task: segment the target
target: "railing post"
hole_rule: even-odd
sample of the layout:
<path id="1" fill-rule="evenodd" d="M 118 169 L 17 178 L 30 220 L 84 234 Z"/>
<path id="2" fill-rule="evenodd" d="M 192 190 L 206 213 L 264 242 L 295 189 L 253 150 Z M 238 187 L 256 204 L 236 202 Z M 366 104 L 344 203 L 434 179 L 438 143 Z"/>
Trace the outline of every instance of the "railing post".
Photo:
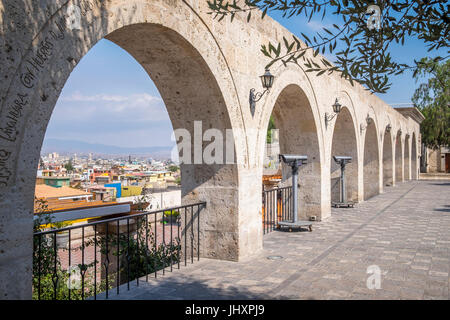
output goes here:
<path id="1" fill-rule="evenodd" d="M 119 220 L 112 222 L 98 224 L 97 229 L 97 236 L 100 242 L 103 246 L 100 257 L 101 275 L 100 279 L 106 281 L 109 283 L 116 283 L 117 287 L 122 284 L 126 283 L 128 270 L 126 267 L 123 271 L 122 262 L 127 263 L 127 261 L 122 261 L 129 258 L 125 255 L 128 254 L 128 243 L 122 244 L 122 240 L 127 242 L 128 228 L 127 219 Z M 135 219 L 130 219 L 129 225 L 130 229 L 130 239 L 136 235 L 136 223 Z M 125 250 L 126 254 L 118 254 Z"/>
<path id="2" fill-rule="evenodd" d="M 291 213 L 292 203 L 291 203 L 293 196 L 292 191 L 292 187 L 281 187 L 275 189 L 263 191 L 262 195 L 263 203 L 262 209 L 263 215 L 262 213 L 263 234 L 269 233 L 276 229 L 279 221 L 291 219 L 292 215 Z"/>

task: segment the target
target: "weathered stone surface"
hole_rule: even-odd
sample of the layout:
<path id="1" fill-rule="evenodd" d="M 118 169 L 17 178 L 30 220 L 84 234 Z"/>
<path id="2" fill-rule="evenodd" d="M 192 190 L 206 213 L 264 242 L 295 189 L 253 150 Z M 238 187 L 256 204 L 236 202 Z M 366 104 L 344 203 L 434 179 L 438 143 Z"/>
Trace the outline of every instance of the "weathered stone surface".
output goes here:
<path id="1" fill-rule="evenodd" d="M 19 273 L 1 272 L 0 297 L 17 298 L 31 298 L 32 209 L 36 169 L 46 128 L 56 102 L 67 79 L 82 57 L 103 37 L 111 40 L 132 54 L 153 79 L 165 102 L 174 129 L 185 128 L 193 135 L 194 121 L 202 121 L 203 128 L 232 129 L 237 163 L 222 165 L 188 165 L 182 167 L 183 181 L 182 192 L 183 202 L 208 201 L 202 224 L 203 255 L 223 259 L 238 260 L 262 250 L 261 201 L 261 180 L 266 130 L 270 115 L 274 111 L 280 127 L 285 131 L 279 138 L 284 151 L 309 154 L 310 162 L 300 177 L 300 217 L 315 215 L 321 220 L 329 217 L 334 169 L 331 160 L 333 153 L 347 151 L 334 149 L 339 143 L 352 145 L 349 149 L 355 159 L 349 184 L 351 198 L 358 200 L 383 190 L 383 137 L 387 123 L 392 125 L 392 136 L 402 131 L 393 141 L 393 167 L 397 169 L 392 183 L 402 181 L 406 169 L 406 177 L 417 178 L 417 163 L 419 140 L 419 124 L 409 117 L 405 117 L 357 84 L 353 87 L 336 75 L 318 77 L 307 74 L 298 66 L 275 66 L 271 71 L 276 77 L 274 87 L 257 105 L 254 116 L 250 111 L 248 96 L 250 88 L 260 89 L 259 77 L 268 61 L 259 50 L 261 44 L 291 36 L 287 30 L 268 17 L 263 24 L 257 18 L 247 24 L 244 19 L 213 21 L 205 0 L 170 1 L 166 0 L 98 0 L 41 2 L 30 0 L 0 0 L 0 39 L 3 48 L 0 52 L 0 264 L 1 270 L 23 270 Z M 81 5 L 81 30 L 72 30 L 66 25 L 67 11 L 70 5 Z M 324 118 L 337 96 L 345 111 L 325 126 Z M 374 129 L 359 130 L 368 115 L 374 122 Z M 403 151 L 411 152 L 404 165 Z M 370 164 L 370 170 L 364 170 L 366 161 Z M 371 177 L 365 185 L 365 173 Z M 375 136 L 377 143 L 368 142 Z"/>

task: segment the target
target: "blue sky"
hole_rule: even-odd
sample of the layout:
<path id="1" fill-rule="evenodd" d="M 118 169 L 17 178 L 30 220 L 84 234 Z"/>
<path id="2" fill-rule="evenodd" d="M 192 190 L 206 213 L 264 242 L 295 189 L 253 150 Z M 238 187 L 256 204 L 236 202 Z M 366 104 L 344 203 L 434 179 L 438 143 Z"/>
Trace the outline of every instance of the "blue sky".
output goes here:
<path id="1" fill-rule="evenodd" d="M 108 40 L 101 40 L 87 53 L 72 72 L 63 89 L 56 105 L 46 132 L 46 138 L 73 140 L 126 147 L 155 146 L 166 146 L 172 144 L 171 139 L 172 127 L 164 104 L 156 88 L 146 72 L 137 61 L 124 50 Z"/>
<path id="2" fill-rule="evenodd" d="M 46 138 L 54 138 L 112 145 L 124 147 L 165 146 L 174 145 L 171 140 L 172 128 L 164 103 L 151 79 L 140 65 L 127 52 L 108 40 L 100 40 L 80 62 L 69 77 L 58 100 L 46 133 Z M 399 76 L 391 78 L 392 86 L 388 93 L 377 95 L 388 103 L 398 103 L 409 102 L 414 91 L 418 85 L 412 77 L 412 73 L 408 72 Z M 304 16 L 283 19 L 280 14 L 273 13 L 272 17 L 301 38 L 300 31 L 310 36 L 323 27 L 339 21 L 331 20 L 313 20 L 309 23 Z M 403 47 L 398 45 L 393 47 L 391 52 L 394 57 L 402 57 L 404 62 L 409 63 L 418 58 L 425 56 L 436 56 L 437 52 L 427 53 L 425 46 L 419 40 L 408 39 Z M 325 55 L 332 60 L 333 56 Z"/>

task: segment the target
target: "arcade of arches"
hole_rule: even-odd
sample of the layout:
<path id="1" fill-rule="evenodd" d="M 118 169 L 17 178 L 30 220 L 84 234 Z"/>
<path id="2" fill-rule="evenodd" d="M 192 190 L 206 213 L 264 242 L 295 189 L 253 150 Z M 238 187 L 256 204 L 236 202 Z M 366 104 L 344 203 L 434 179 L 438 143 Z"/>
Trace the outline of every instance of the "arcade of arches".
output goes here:
<path id="1" fill-rule="evenodd" d="M 280 132 L 281 152 L 306 154 L 310 160 L 299 172 L 300 182 L 299 215 L 302 220 L 314 214 L 321 221 L 331 215 L 330 202 L 336 195 L 337 166 L 332 162 L 332 155 L 352 156 L 353 160 L 348 169 L 347 193 L 350 200 L 362 201 L 381 192 L 386 184 L 396 184 L 408 179 L 417 179 L 421 114 L 416 108 L 394 109 L 358 85 L 352 86 L 337 75 L 310 76 L 297 66 L 273 66 L 271 72 L 275 77 L 274 87 L 256 105 L 252 113 L 248 101 L 249 89 L 254 88 L 260 91 L 260 78 L 268 61 L 260 52 L 260 43 L 292 37 L 288 31 L 267 17 L 263 29 L 257 18 L 248 23 L 237 17 L 233 23 L 225 19 L 219 23 L 211 18 L 206 0 L 169 1 L 165 0 L 86 0 L 90 5 L 84 8 L 79 29 L 69 29 L 65 23 L 68 8 L 74 1 L 55 1 L 50 4 L 28 0 L 19 0 L 11 7 L 0 1 L 1 23 L 0 36 L 7 49 L 0 52 L 1 77 L 0 150 L 0 298 L 31 298 L 33 199 L 37 165 L 47 125 L 58 97 L 68 77 L 80 59 L 103 37 L 111 40 L 127 51 L 142 65 L 156 85 L 165 103 L 174 129 L 183 128 L 194 135 L 194 121 L 201 121 L 203 130 L 211 128 L 232 131 L 235 161 L 212 164 L 187 164 L 182 166 L 182 202 L 207 201 L 207 207 L 201 223 L 201 256 L 237 261 L 262 250 L 261 197 L 264 147 L 268 122 L 272 111 Z M 344 107 L 333 120 L 325 123 L 325 113 L 332 113 L 332 105 L 337 97 Z M 363 130 L 359 130 L 369 114 L 373 121 Z M 289 176 L 285 170 L 284 183 L 289 183 Z M 389 123 L 392 127 L 389 134 L 384 130 Z"/>
<path id="2" fill-rule="evenodd" d="M 354 129 L 355 125 L 350 112 L 348 108 L 344 107 L 337 117 L 333 134 L 331 154 L 333 156 L 347 156 L 352 158 L 352 162 L 346 165 L 346 199 L 354 202 L 358 202 L 358 162 L 357 133 Z M 340 195 L 340 167 L 331 157 L 331 172 L 330 176 L 331 180 L 331 200 L 337 202 L 339 201 Z"/>

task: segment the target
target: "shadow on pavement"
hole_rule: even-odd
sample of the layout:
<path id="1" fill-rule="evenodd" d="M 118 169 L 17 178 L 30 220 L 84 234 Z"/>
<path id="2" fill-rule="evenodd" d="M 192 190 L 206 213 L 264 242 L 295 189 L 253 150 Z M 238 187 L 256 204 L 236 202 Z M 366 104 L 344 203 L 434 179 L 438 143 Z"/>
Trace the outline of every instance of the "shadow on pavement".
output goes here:
<path id="1" fill-rule="evenodd" d="M 109 299 L 114 300 L 118 299 L 122 300 L 246 300 L 269 299 L 275 299 L 264 293 L 257 293 L 242 289 L 242 284 L 239 289 L 237 286 L 224 284 L 208 284 L 208 280 L 199 280 L 190 278 L 176 279 L 166 278 L 156 282 L 140 282 L 139 287 L 133 285 L 129 291 L 124 287 L 119 295 L 113 294 L 109 294 Z M 98 296 L 98 299 L 105 299 L 104 293 Z M 252 287 L 254 290 L 258 285 Z M 220 274 L 217 278 L 220 279 Z"/>

